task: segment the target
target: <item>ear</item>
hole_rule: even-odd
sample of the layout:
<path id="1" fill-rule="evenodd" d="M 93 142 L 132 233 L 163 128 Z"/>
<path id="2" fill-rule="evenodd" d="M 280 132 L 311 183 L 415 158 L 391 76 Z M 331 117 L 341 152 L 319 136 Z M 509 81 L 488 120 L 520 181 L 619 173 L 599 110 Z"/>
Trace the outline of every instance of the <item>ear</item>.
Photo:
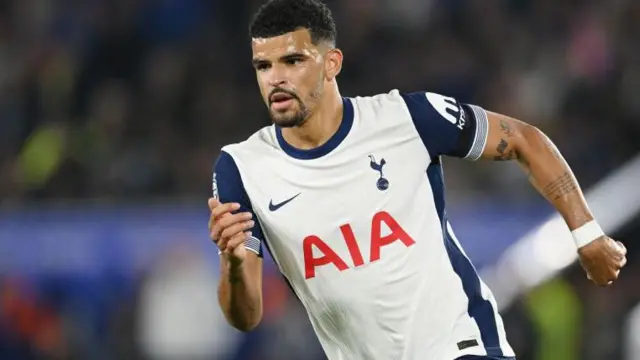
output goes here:
<path id="1" fill-rule="evenodd" d="M 334 80 L 340 72 L 342 67 L 343 57 L 343 53 L 338 48 L 334 48 L 328 50 L 325 56 L 325 75 L 328 81 Z"/>

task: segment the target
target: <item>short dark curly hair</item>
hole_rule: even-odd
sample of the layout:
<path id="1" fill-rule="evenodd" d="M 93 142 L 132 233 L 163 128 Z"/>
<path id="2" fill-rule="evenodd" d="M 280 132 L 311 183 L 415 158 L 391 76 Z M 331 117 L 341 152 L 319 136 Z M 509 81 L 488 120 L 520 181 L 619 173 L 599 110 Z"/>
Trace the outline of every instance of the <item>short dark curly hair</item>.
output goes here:
<path id="1" fill-rule="evenodd" d="M 318 44 L 319 41 L 326 41 L 335 45 L 337 33 L 335 22 L 330 9 L 321 0 L 267 0 L 256 12 L 251 22 L 250 29 L 250 34 L 251 38 L 267 38 L 277 36 L 300 29 L 308 29 L 314 44 Z"/>

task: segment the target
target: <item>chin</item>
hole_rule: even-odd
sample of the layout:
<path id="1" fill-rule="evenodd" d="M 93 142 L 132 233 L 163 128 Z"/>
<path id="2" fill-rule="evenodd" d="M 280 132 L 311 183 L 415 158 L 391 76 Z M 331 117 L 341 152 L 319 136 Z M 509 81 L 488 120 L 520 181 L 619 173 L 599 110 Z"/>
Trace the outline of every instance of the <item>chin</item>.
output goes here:
<path id="1" fill-rule="evenodd" d="M 290 128 L 295 127 L 301 125 L 304 121 L 304 119 L 287 117 L 288 118 L 284 118 L 280 117 L 278 118 L 272 118 L 273 123 L 281 127 L 286 128 Z"/>
<path id="2" fill-rule="evenodd" d="M 273 123 L 281 127 L 288 128 L 294 127 L 302 125 L 306 121 L 305 117 L 301 114 L 297 113 L 293 115 L 281 114 L 273 114 L 272 112 L 271 117 Z"/>

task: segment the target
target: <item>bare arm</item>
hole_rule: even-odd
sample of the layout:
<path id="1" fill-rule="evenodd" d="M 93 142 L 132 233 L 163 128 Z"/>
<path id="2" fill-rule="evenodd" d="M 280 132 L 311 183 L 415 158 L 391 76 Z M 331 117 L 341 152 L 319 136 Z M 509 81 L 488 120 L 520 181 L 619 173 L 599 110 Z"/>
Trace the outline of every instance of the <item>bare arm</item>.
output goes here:
<path id="1" fill-rule="evenodd" d="M 580 261 L 589 278 L 599 285 L 608 285 L 617 278 L 619 271 L 626 263 L 626 250 L 622 244 L 606 236 L 595 220 L 588 207 L 579 185 L 570 168 L 550 139 L 535 127 L 506 116 L 486 111 L 480 107 L 469 104 L 461 104 L 453 98 L 433 93 L 414 93 L 402 94 L 414 122 L 415 127 L 433 162 L 442 155 L 475 160 L 480 157 L 493 160 L 516 160 L 526 172 L 531 183 L 559 212 L 572 232 L 578 251 Z"/>
<path id="2" fill-rule="evenodd" d="M 219 303 L 228 322 L 237 329 L 241 331 L 249 331 L 255 328 L 261 320 L 263 311 L 262 302 L 262 276 L 263 260 L 255 254 L 248 250 L 245 260 L 239 264 L 235 261 L 230 259 L 226 253 L 220 254 L 220 263 L 221 279 L 218 289 L 218 295 Z"/>
<path id="3" fill-rule="evenodd" d="M 251 206 L 251 202 L 245 189 L 238 168 L 230 154 L 222 151 L 216 161 L 213 177 L 213 197 L 209 199 L 209 207 L 211 211 L 209 222 L 210 236 L 219 249 L 221 279 L 218 288 L 218 298 L 220 306 L 228 322 L 234 327 L 241 331 L 250 331 L 258 325 L 262 317 L 262 279 L 263 265 L 261 244 L 264 239 L 262 229 Z"/>
<path id="4" fill-rule="evenodd" d="M 579 185 L 572 171 L 552 141 L 541 131 L 535 127 L 515 119 L 495 113 L 487 112 L 489 127 L 487 142 L 482 157 L 499 161 L 510 160 L 516 160 L 528 175 L 529 180 L 542 196 L 552 204 L 562 216 L 571 230 L 575 229 L 592 220 L 593 216 L 588 207 Z"/>

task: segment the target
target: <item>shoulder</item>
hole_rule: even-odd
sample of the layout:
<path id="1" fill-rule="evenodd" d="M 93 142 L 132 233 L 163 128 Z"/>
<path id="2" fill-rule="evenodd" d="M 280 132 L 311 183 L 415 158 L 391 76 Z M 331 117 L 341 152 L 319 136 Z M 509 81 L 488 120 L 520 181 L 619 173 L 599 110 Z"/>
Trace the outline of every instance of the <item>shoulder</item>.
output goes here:
<path id="1" fill-rule="evenodd" d="M 394 89 L 388 92 L 376 94 L 368 96 L 357 96 L 349 98 L 353 104 L 354 110 L 354 116 L 358 125 L 375 130 L 385 132 L 392 128 L 396 128 L 403 125 L 410 125 L 411 121 L 411 117 L 402 93 L 398 89 Z"/>
<path id="2" fill-rule="evenodd" d="M 370 96 L 358 96 L 351 98 L 357 111 L 369 118 L 378 116 L 378 118 L 392 120 L 400 116 L 411 118 L 415 118 L 416 112 L 423 113 L 426 111 L 434 111 L 444 117 L 449 117 L 449 112 L 458 108 L 459 104 L 455 98 L 442 95 L 434 92 L 426 91 L 404 92 L 397 89 L 391 91 Z M 392 115 L 392 119 L 387 117 Z"/>
<path id="3" fill-rule="evenodd" d="M 236 160 L 240 160 L 245 157 L 253 157 L 271 150 L 275 150 L 279 148 L 279 146 L 276 138 L 274 126 L 266 126 L 255 132 L 245 140 L 240 142 L 228 144 L 222 147 L 221 151 L 228 154 Z"/>
<path id="4" fill-rule="evenodd" d="M 235 143 L 231 143 L 222 147 L 215 161 L 214 172 L 233 174 L 235 180 L 244 182 L 251 181 L 251 179 L 259 179 L 264 172 L 269 170 L 274 160 L 280 156 L 281 151 L 275 134 L 275 130 L 274 126 L 266 126 L 257 131 L 243 141 Z"/>
<path id="5" fill-rule="evenodd" d="M 403 99 L 402 94 L 398 89 L 393 89 L 391 91 L 368 96 L 357 96 L 350 98 L 356 107 L 360 110 L 379 110 L 377 111 L 389 110 L 400 107 L 403 107 L 405 103 Z"/>

